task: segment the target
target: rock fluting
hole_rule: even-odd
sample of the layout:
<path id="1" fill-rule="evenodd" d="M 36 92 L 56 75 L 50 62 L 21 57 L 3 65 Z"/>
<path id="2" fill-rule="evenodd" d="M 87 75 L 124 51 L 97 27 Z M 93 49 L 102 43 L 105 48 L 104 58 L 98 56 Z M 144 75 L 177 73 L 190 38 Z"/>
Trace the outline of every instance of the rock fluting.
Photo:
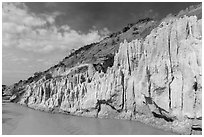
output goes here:
<path id="1" fill-rule="evenodd" d="M 184 17 L 180 18 L 173 18 L 163 21 L 157 28 L 153 29 L 147 37 L 143 39 L 136 39 L 129 42 L 125 41 L 121 43 L 118 52 L 115 54 L 112 67 L 108 67 L 106 72 L 96 70 L 96 67 L 92 64 L 83 64 L 62 72 L 50 77 L 45 76 L 37 81 L 24 85 L 20 91 L 12 96 L 11 100 L 28 106 L 32 108 L 50 111 L 56 110 L 65 112 L 76 115 L 84 116 L 99 117 L 116 118 L 138 120 L 145 117 L 149 120 L 153 118 L 160 118 L 170 125 L 170 127 L 173 131 L 184 134 L 191 134 L 196 126 L 199 131 L 202 127 L 201 123 L 202 117 L 202 84 L 201 80 L 202 76 L 201 66 L 202 58 L 201 60 L 202 33 L 201 29 L 202 19 L 198 20 L 196 16 Z"/>

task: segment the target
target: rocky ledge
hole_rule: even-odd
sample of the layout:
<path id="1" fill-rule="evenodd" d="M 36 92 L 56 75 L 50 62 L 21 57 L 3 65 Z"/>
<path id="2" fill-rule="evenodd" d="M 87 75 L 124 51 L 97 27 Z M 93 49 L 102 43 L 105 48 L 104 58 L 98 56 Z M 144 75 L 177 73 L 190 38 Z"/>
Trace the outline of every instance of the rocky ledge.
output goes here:
<path id="1" fill-rule="evenodd" d="M 166 20 L 159 24 L 156 28 L 152 30 L 150 34 L 144 38 L 132 40 L 131 42 L 124 41 L 120 46 L 118 52 L 114 55 L 114 59 L 107 60 L 111 66 L 105 71 L 97 71 L 98 66 L 91 64 L 83 64 L 61 72 L 54 76 L 45 76 L 37 81 L 31 82 L 22 86 L 20 90 L 11 97 L 11 101 L 19 103 L 35 109 L 50 111 L 58 111 L 80 116 L 84 116 L 104 118 L 111 118 L 137 120 L 163 129 L 168 130 L 181 134 L 201 134 L 202 130 L 202 84 L 201 79 L 202 75 L 201 66 L 202 58 L 201 60 L 202 32 L 201 27 L 202 19 L 198 20 L 196 16 L 184 17 L 178 18 L 173 18 Z"/>

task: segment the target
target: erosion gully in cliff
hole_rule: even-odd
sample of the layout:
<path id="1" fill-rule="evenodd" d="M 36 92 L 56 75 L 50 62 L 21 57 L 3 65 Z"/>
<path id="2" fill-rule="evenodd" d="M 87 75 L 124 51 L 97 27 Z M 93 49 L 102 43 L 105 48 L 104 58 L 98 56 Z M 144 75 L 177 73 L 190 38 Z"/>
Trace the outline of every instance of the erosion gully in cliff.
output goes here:
<path id="1" fill-rule="evenodd" d="M 196 16 L 184 17 L 178 18 L 172 18 L 163 22 L 149 34 L 146 38 L 136 39 L 129 42 L 125 41 L 120 44 L 118 51 L 110 61 L 106 71 L 98 71 L 96 66 L 90 63 L 79 65 L 70 69 L 61 71 L 61 70 L 51 76 L 45 76 L 36 81 L 23 85 L 20 91 L 12 96 L 11 100 L 18 103 L 25 105 L 32 108 L 48 111 L 58 111 L 80 116 L 137 120 L 167 130 L 171 130 L 178 133 L 185 134 L 200 134 L 202 130 L 202 90 L 201 79 L 202 75 L 201 70 L 201 37 L 202 39 L 201 25 L 202 19 L 198 20 Z"/>

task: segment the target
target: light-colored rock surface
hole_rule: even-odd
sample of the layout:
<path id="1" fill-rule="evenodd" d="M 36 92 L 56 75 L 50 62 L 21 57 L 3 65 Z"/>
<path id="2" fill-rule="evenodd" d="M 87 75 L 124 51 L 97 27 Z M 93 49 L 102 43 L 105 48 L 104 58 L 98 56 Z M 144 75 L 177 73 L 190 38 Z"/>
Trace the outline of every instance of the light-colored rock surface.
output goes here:
<path id="1" fill-rule="evenodd" d="M 154 117 L 160 117 L 171 123 L 171 129 L 178 132 L 187 134 L 191 132 L 192 121 L 202 119 L 202 90 L 201 79 L 202 75 L 201 70 L 201 58 L 202 34 L 201 27 L 202 19 L 198 20 L 195 16 L 185 17 L 178 19 L 174 18 L 162 23 L 156 28 L 144 39 L 134 40 L 129 43 L 126 41 L 120 44 L 120 47 L 114 58 L 114 62 L 112 67 L 108 69 L 106 73 L 96 71 L 93 65 L 89 64 L 76 67 L 69 70 L 60 70 L 56 71 L 53 78 L 49 79 L 44 78 L 25 86 L 23 94 L 13 96 L 14 99 L 21 104 L 25 104 L 32 108 L 53 111 L 51 110 L 58 109 L 76 115 L 99 117 L 134 119 L 138 120 L 144 116 L 150 119 Z M 79 70 L 83 67 L 84 71 Z"/>

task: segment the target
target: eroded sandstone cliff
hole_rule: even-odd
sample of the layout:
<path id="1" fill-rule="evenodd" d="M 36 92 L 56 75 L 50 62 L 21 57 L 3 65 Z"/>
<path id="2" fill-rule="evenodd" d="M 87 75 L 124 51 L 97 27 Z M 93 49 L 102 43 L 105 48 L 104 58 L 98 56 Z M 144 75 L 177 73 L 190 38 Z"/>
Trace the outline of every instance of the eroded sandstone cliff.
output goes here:
<path id="1" fill-rule="evenodd" d="M 76 115 L 84 116 L 114 118 L 137 120 L 159 127 L 172 130 L 179 133 L 186 134 L 191 134 L 195 130 L 200 131 L 202 128 L 201 122 L 202 118 L 202 99 L 201 64 L 202 28 L 201 30 L 202 19 L 198 20 L 196 16 L 178 18 L 173 18 L 163 21 L 157 28 L 153 29 L 149 35 L 144 39 L 136 39 L 129 42 L 125 41 L 121 43 L 118 52 L 114 55 L 114 60 L 110 61 L 112 67 L 108 67 L 106 71 L 97 71 L 97 67 L 92 64 L 83 64 L 63 71 L 58 69 L 52 76 L 45 76 L 36 82 L 32 82 L 23 86 L 21 90 L 12 96 L 11 100 L 28 106 L 32 108 L 50 111 L 58 111 L 65 112 Z M 156 117 L 160 120 L 155 121 Z"/>

